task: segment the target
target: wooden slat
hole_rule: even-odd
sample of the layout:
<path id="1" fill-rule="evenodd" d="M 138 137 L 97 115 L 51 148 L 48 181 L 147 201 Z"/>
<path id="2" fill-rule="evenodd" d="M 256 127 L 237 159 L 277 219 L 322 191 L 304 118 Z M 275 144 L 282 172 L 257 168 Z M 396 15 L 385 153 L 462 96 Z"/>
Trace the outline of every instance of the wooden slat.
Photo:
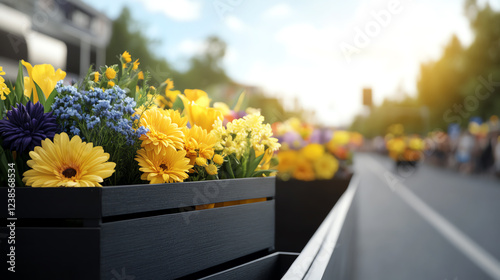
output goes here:
<path id="1" fill-rule="evenodd" d="M 20 187 L 15 189 L 16 198 L 15 217 L 20 218 L 41 218 L 48 219 L 57 218 L 90 219 L 97 219 L 101 217 L 101 188 L 42 188 Z M 7 195 L 7 188 L 0 188 L 0 197 L 4 197 L 6 203 Z M 7 218 L 7 204 L 0 212 L 0 218 Z"/>
<path id="2" fill-rule="evenodd" d="M 35 188 L 25 187 L 16 189 L 16 210 L 15 217 L 20 218 L 40 218 L 47 219 L 58 218 L 93 219 L 110 216 L 177 208 L 220 202 L 265 197 L 275 197 L 275 177 L 266 178 L 253 178 L 191 182 L 169 184 L 117 186 L 98 188 Z M 7 188 L 0 188 L 0 197 L 7 197 Z M 0 213 L 0 218 L 6 218 L 8 214 L 4 209 Z"/>
<path id="3" fill-rule="evenodd" d="M 167 209 L 180 208 L 188 206 L 200 205 L 221 202 L 246 199 L 266 197 L 274 197 L 275 193 L 275 177 L 268 177 L 266 178 L 251 178 L 224 180 L 216 180 L 197 182 L 188 182 L 171 184 L 151 185 L 143 185 L 112 187 L 107 187 L 103 188 L 103 216 L 110 216 Z"/>
<path id="4" fill-rule="evenodd" d="M 102 262 L 101 279 L 112 279 L 111 271 L 124 268 L 127 274 L 142 279 L 172 279 L 193 273 L 249 254 L 273 247 L 274 243 L 274 200 L 263 202 L 159 216 L 107 223 L 103 224 L 101 240 L 102 244 L 101 258 Z"/>
<path id="5" fill-rule="evenodd" d="M 7 246 L 12 246 L 7 244 L 4 239 L 0 239 L 0 249 L 2 263 L 1 266 L 0 279 L 73 279 L 78 280 L 99 279 L 99 264 L 100 260 L 99 249 L 100 230 L 96 228 L 33 228 L 17 227 L 15 231 L 15 237 L 16 273 L 7 272 L 7 264 L 5 260 L 7 256 Z M 0 228 L 0 235 L 8 233 L 6 228 Z"/>

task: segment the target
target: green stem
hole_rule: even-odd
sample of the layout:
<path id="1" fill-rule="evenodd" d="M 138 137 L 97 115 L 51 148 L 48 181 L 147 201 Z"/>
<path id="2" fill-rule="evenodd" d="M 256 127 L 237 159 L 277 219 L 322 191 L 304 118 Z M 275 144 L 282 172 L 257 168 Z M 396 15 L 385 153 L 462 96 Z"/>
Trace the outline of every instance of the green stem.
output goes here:
<path id="1" fill-rule="evenodd" d="M 231 160 L 232 159 L 228 158 L 226 166 L 226 170 L 229 174 L 230 176 L 230 178 L 235 178 L 232 167 Z"/>

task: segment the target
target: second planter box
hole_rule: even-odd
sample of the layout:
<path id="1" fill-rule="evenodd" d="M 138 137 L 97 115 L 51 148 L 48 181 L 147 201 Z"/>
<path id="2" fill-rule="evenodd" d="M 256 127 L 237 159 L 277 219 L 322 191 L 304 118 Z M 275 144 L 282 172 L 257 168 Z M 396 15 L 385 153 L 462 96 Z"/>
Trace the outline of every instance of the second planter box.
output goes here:
<path id="1" fill-rule="evenodd" d="M 338 200 L 348 187 L 352 175 L 345 178 L 334 178 L 330 180 L 303 181 L 295 180 L 284 181 L 277 179 L 276 184 L 276 237 L 275 242 L 276 250 L 290 252 L 301 252 L 302 250 Z"/>

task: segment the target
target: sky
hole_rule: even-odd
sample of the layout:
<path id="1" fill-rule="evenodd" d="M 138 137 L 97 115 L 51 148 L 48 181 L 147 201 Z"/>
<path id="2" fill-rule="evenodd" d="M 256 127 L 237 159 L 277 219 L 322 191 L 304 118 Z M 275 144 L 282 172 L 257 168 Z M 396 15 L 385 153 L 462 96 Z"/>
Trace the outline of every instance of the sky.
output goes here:
<path id="1" fill-rule="evenodd" d="M 455 33 L 464 46 L 471 43 L 473 36 L 464 13 L 464 2 L 456 0 L 366 0 L 336 1 L 312 0 L 308 1 L 290 0 L 265 1 L 261 0 L 122 0 L 113 1 L 83 0 L 112 19 L 117 17 L 124 5 L 128 6 L 139 26 L 149 38 L 161 40 L 151 49 L 159 56 L 163 56 L 177 69 L 186 69 L 188 58 L 203 51 L 204 41 L 209 35 L 216 35 L 225 41 L 229 47 L 223 63 L 229 76 L 239 83 L 261 87 L 272 96 L 282 99 L 286 108 L 293 109 L 293 99 L 298 98 L 300 105 L 306 109 L 316 111 L 317 120 L 324 125 L 335 126 L 348 126 L 355 115 L 364 111 L 362 104 L 362 88 L 372 87 L 375 104 L 380 104 L 385 97 L 400 98 L 403 93 L 415 96 L 420 64 L 440 57 L 444 47 Z M 490 1 L 493 7 L 498 8 L 499 1 Z"/>

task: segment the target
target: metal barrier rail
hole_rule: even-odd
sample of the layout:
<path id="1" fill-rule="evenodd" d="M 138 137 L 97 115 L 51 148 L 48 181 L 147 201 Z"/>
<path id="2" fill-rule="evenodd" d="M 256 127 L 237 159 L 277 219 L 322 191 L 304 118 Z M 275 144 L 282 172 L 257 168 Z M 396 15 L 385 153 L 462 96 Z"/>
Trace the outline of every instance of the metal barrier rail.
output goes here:
<path id="1" fill-rule="evenodd" d="M 305 247 L 289 269 L 282 279 L 286 280 L 309 279 L 322 279 L 332 263 L 333 255 L 338 253 L 339 257 L 345 257 L 340 251 L 339 240 L 342 230 L 346 230 L 345 226 L 349 211 L 355 211 L 351 208 L 356 191 L 359 184 L 359 177 L 354 175 L 348 188 L 333 208 Z M 348 226 L 353 228 L 353 225 Z"/>

